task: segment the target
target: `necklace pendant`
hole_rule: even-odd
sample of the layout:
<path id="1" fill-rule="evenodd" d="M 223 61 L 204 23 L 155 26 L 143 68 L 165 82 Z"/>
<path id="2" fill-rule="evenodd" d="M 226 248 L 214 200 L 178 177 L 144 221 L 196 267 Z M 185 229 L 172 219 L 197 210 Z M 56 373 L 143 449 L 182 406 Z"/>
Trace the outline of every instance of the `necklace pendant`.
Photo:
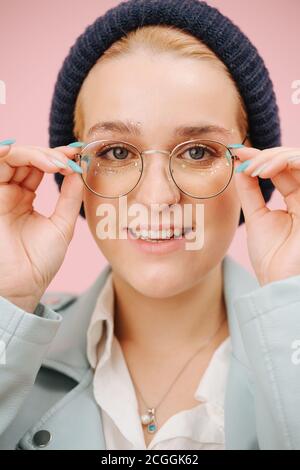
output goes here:
<path id="1" fill-rule="evenodd" d="M 154 422 L 154 418 L 153 420 L 149 425 L 148 423 L 147 429 L 148 433 L 152 434 L 156 432 L 157 430 L 157 426 L 155 420 Z"/>
<path id="2" fill-rule="evenodd" d="M 157 431 L 157 425 L 155 419 L 155 409 L 153 408 L 147 410 L 147 413 L 141 416 L 141 420 L 143 425 L 147 425 L 147 430 L 149 433 L 153 433 Z"/>
<path id="3" fill-rule="evenodd" d="M 153 409 L 148 409 L 148 413 L 150 418 L 150 422 L 148 423 L 147 428 L 148 433 L 152 434 L 156 432 L 157 430 L 157 426 L 155 418 L 155 408 L 151 408 Z"/>

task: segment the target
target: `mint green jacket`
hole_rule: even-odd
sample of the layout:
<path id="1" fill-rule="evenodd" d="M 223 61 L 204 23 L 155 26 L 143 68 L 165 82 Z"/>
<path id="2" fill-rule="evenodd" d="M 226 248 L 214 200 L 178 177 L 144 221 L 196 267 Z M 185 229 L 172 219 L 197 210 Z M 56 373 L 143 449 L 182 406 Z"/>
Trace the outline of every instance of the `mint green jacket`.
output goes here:
<path id="1" fill-rule="evenodd" d="M 101 410 L 93 396 L 93 373 L 86 356 L 86 334 L 91 315 L 100 291 L 111 268 L 108 264 L 89 288 L 79 296 L 59 293 L 46 294 L 41 300 L 34 314 L 27 313 L 0 296 L 0 363 L 0 449 L 46 450 L 51 449 L 106 449 L 101 417 Z M 232 353 L 225 397 L 225 449 L 300 449 L 300 275 L 260 287 L 256 278 L 227 254 L 223 261 L 224 292 L 232 344 Z"/>

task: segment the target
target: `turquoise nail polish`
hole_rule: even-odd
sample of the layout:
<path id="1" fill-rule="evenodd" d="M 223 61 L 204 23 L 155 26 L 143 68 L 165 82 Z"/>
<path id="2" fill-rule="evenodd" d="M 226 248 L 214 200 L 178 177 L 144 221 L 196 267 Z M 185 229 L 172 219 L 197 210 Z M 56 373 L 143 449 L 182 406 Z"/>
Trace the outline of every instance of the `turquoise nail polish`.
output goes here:
<path id="1" fill-rule="evenodd" d="M 230 144 L 232 145 L 227 145 L 227 147 L 236 149 L 239 148 L 243 148 L 246 146 L 242 144 Z"/>
<path id="2" fill-rule="evenodd" d="M 232 157 L 231 154 L 229 150 L 227 150 L 225 155 L 227 159 L 227 160 L 229 164 Z"/>
<path id="3" fill-rule="evenodd" d="M 67 166 L 62 162 L 56 159 L 51 159 L 52 162 L 59 168 L 67 168 Z"/>
<path id="4" fill-rule="evenodd" d="M 5 139 L 7 140 L 0 141 L 0 145 L 2 146 L 14 144 L 17 141 L 14 139 Z"/>
<path id="5" fill-rule="evenodd" d="M 88 156 L 86 155 L 82 157 L 82 161 L 85 161 L 87 166 L 87 171 L 88 171 L 90 166 L 91 160 L 92 159 Z"/>
<path id="6" fill-rule="evenodd" d="M 237 167 L 235 169 L 235 173 L 238 173 L 242 172 L 250 165 L 251 161 L 252 160 L 246 160 Z"/>
<path id="7" fill-rule="evenodd" d="M 75 142 L 68 144 L 68 146 L 73 147 L 81 147 L 86 144 L 83 143 L 85 142 L 81 142 L 77 141 L 78 142 Z"/>
<path id="8" fill-rule="evenodd" d="M 77 163 L 72 160 L 69 159 L 67 163 L 70 168 L 74 171 L 78 173 L 82 174 L 83 172 L 81 168 Z"/>

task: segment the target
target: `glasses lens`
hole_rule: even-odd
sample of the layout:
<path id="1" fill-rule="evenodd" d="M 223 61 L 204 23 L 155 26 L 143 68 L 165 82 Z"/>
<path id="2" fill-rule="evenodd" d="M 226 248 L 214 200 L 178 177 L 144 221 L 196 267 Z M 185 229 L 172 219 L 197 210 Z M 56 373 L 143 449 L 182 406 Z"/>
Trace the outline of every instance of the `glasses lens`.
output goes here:
<path id="1" fill-rule="evenodd" d="M 91 190 L 104 197 L 116 197 L 124 195 L 131 191 L 137 185 L 142 173 L 142 160 L 138 151 L 132 146 L 123 142 L 109 141 L 97 141 L 87 145 L 81 154 L 81 165 L 83 172 L 83 178 L 86 184 Z"/>
<path id="2" fill-rule="evenodd" d="M 221 192 L 229 183 L 232 173 L 232 160 L 226 146 L 220 143 L 208 140 L 197 140 L 192 143 L 180 145 L 171 158 L 170 167 L 171 173 L 175 183 L 182 191 L 194 197 L 205 198 L 214 196 Z"/>

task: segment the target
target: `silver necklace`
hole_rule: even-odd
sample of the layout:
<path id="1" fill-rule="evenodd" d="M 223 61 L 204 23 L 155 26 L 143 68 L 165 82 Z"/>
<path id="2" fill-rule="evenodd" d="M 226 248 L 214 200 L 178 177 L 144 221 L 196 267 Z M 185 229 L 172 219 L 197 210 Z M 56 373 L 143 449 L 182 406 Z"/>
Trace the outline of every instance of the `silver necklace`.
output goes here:
<path id="1" fill-rule="evenodd" d="M 131 378 L 134 385 L 139 393 L 144 404 L 147 410 L 146 413 L 140 415 L 141 422 L 143 426 L 147 426 L 147 431 L 152 434 L 156 432 L 157 430 L 156 412 L 158 408 L 161 404 L 175 383 L 186 367 L 197 354 L 208 345 L 217 334 L 221 328 L 226 318 L 226 315 L 221 321 L 218 326 L 216 330 L 197 350 L 188 360 L 183 367 L 176 376 L 158 404 L 154 408 L 147 405 L 139 389 L 133 379 L 131 374 Z"/>

